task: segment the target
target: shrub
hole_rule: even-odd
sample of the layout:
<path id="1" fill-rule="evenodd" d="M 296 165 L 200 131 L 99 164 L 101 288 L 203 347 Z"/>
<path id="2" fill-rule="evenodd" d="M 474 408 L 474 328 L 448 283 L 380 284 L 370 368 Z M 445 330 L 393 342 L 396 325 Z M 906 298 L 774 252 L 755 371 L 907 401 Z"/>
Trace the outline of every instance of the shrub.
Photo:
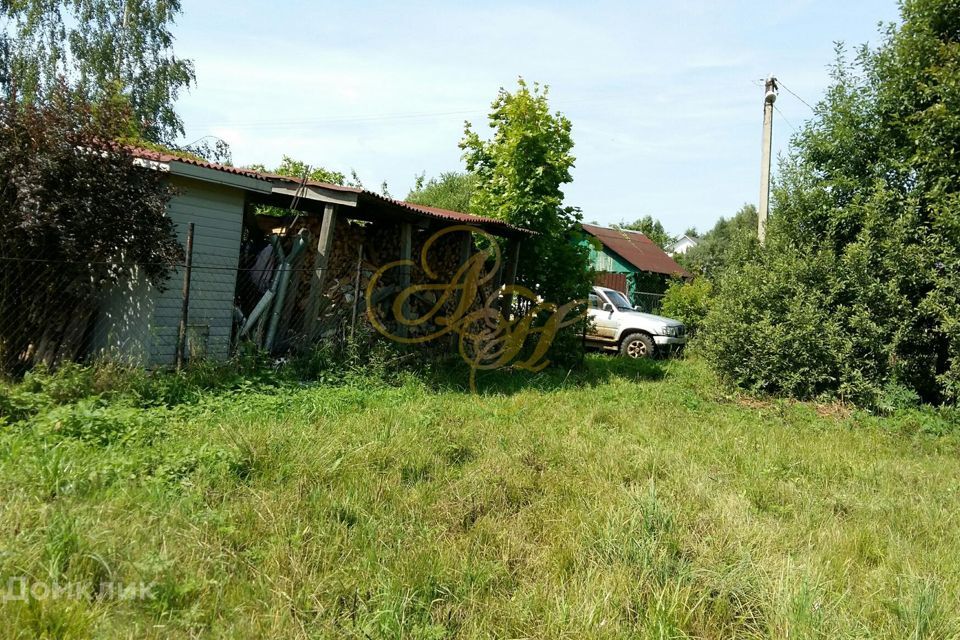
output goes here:
<path id="1" fill-rule="evenodd" d="M 171 219 L 164 214 L 173 190 L 161 172 L 136 167 L 131 150 L 117 141 L 130 123 L 130 112 L 122 105 L 108 103 L 92 106 L 63 86 L 46 100 L 35 103 L 20 103 L 15 96 L 0 100 L 0 255 L 4 260 L 0 280 L 0 371 L 19 375 L 38 362 L 52 366 L 75 356 L 83 348 L 83 339 L 102 291 L 138 273 L 157 286 L 163 286 L 172 266 L 183 256 Z"/>
<path id="2" fill-rule="evenodd" d="M 694 334 L 699 330 L 708 312 L 712 297 L 713 287 L 710 281 L 705 278 L 701 277 L 690 282 L 679 280 L 673 281 L 667 290 L 662 300 L 661 313 L 666 316 L 682 321 L 690 334 Z"/>
<path id="3" fill-rule="evenodd" d="M 880 49 L 860 51 L 856 65 L 848 64 L 840 48 L 833 74 L 834 82 L 812 121 L 795 137 L 793 155 L 781 164 L 767 246 L 744 257 L 742 270 L 720 277 L 717 299 L 705 323 L 709 339 L 705 347 L 721 375 L 748 388 L 805 397 L 829 394 L 875 405 L 898 386 L 928 403 L 956 402 L 960 397 L 960 179 L 954 150 L 960 146 L 960 93 L 955 88 L 960 69 L 956 38 L 960 7 L 945 0 L 908 0 L 900 5 L 904 24 L 890 29 Z M 910 394 L 897 393 L 897 403 Z"/>

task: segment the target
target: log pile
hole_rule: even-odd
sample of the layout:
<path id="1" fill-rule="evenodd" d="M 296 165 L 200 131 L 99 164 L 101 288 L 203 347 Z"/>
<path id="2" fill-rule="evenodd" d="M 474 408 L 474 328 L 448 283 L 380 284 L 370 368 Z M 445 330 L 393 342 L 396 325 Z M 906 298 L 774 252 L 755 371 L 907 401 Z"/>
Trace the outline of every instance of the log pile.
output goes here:
<path id="1" fill-rule="evenodd" d="M 401 225 L 385 223 L 359 223 L 341 218 L 335 227 L 331 253 L 327 266 L 315 338 L 324 341 L 340 341 L 350 334 L 354 321 L 357 327 L 368 326 L 366 291 L 372 275 L 384 265 L 400 259 Z M 320 216 L 305 216 L 292 228 L 287 230 L 287 235 L 294 235 L 302 229 L 310 233 L 310 243 L 298 267 L 290 294 L 295 300 L 292 316 L 288 326 L 287 345 L 294 346 L 304 340 L 308 322 L 306 317 L 321 225 Z M 463 233 L 448 233 L 433 244 L 427 259 L 440 280 L 429 281 L 420 263 L 423 243 L 441 227 L 413 229 L 410 258 L 415 262 L 411 272 L 411 283 L 450 282 L 462 262 Z M 373 294 L 373 305 L 386 326 L 394 332 L 396 327 L 389 309 L 400 289 L 400 269 L 393 269 L 383 276 Z M 421 317 L 436 303 L 436 293 L 425 292 L 413 300 L 410 310 L 412 317 Z M 422 336 L 437 330 L 432 323 L 410 328 L 410 337 Z M 456 302 L 455 295 L 448 306 L 450 311 Z"/>

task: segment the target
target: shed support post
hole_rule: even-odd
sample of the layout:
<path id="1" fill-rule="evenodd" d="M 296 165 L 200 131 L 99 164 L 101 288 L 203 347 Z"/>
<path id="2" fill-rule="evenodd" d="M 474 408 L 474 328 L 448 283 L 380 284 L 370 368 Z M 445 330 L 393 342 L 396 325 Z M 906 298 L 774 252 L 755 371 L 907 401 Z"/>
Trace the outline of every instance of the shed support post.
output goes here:
<path id="1" fill-rule="evenodd" d="M 509 288 L 516 284 L 516 280 L 520 246 L 520 238 L 512 238 L 507 242 L 506 255 L 506 262 L 501 268 L 500 275 L 497 281 Z M 511 293 L 506 295 L 502 298 L 498 299 L 498 309 L 508 317 L 513 309 L 513 301 L 514 295 Z"/>
<path id="2" fill-rule="evenodd" d="M 412 255 L 412 223 L 401 223 L 400 248 L 400 260 L 410 260 Z M 400 268 L 400 286 L 401 292 L 404 292 L 411 286 L 412 268 L 408 265 Z M 397 335 L 405 338 L 408 334 L 408 326 L 398 320 Z M 401 309 L 401 315 L 404 320 L 409 318 L 409 296 Z"/>
<path id="3" fill-rule="evenodd" d="M 305 335 L 307 343 L 311 343 L 316 337 L 320 305 L 332 250 L 336 223 L 337 213 L 335 205 L 326 203 L 314 263 L 314 272 L 311 280 L 306 308 Z"/>
<path id="4" fill-rule="evenodd" d="M 472 233 L 468 231 L 464 231 L 462 240 L 461 240 L 459 260 L 457 267 L 459 269 L 468 262 L 472 254 L 473 248 L 473 238 Z M 456 331 L 452 331 L 449 336 L 450 349 L 458 349 L 459 333 Z"/>
<path id="5" fill-rule="evenodd" d="M 469 231 L 465 231 L 462 241 L 459 262 L 458 266 L 461 266 L 467 262 L 471 256 L 473 245 L 473 240 L 472 235 Z"/>

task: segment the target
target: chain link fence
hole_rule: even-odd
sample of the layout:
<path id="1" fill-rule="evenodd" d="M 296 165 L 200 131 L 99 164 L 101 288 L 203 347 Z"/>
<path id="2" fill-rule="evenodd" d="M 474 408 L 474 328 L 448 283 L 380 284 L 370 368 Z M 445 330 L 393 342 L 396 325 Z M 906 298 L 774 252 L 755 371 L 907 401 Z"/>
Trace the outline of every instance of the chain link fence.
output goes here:
<path id="1" fill-rule="evenodd" d="M 369 336 L 368 306 L 389 327 L 393 303 L 407 278 L 416 283 L 428 280 L 419 264 L 405 273 L 395 268 L 374 279 L 381 266 L 396 259 L 396 251 L 374 236 L 345 225 L 339 234 L 345 239 L 328 260 L 319 264 L 310 234 L 291 231 L 256 244 L 244 240 L 239 252 L 207 240 L 192 247 L 185 262 L 169 266 L 169 277 L 161 283 L 150 282 L 142 266 L 124 263 L 67 263 L 44 259 L 0 258 L 0 374 L 17 375 L 43 363 L 51 367 L 68 360 L 86 362 L 105 360 L 150 368 L 176 366 L 181 362 L 202 359 L 225 361 L 245 347 L 277 356 L 300 352 L 320 344 L 341 345 L 359 330 Z M 464 240 L 451 233 L 449 247 L 439 243 L 431 264 L 443 278 L 452 278 L 462 258 Z M 456 295 L 443 303 L 436 292 L 423 291 L 409 299 L 408 317 L 422 317 L 438 304 L 451 311 L 457 300 Z M 438 330 L 429 322 L 405 330 L 413 337 Z M 481 307 L 490 291 L 480 290 L 471 306 Z M 414 238 L 415 257 L 425 238 Z M 449 348 L 449 341 L 438 341 L 438 348 Z"/>
<path id="2" fill-rule="evenodd" d="M 664 294 L 654 293 L 648 292 L 636 291 L 632 293 L 632 303 L 638 311 L 655 314 L 659 314 L 661 310 Z"/>

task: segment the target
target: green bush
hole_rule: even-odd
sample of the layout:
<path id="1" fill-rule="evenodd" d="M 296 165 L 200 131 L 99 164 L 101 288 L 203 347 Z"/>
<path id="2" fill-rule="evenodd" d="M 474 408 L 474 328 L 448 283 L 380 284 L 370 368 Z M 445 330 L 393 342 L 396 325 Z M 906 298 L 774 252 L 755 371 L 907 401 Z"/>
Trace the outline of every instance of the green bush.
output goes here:
<path id="1" fill-rule="evenodd" d="M 713 287 L 710 281 L 705 278 L 701 277 L 689 282 L 681 280 L 674 280 L 667 290 L 662 300 L 661 313 L 666 316 L 682 321 L 690 334 L 694 334 L 700 329 L 709 309 L 713 292 Z"/>
<path id="2" fill-rule="evenodd" d="M 860 51 L 856 64 L 847 64 L 841 48 L 833 72 L 834 82 L 812 120 L 794 139 L 794 153 L 781 164 L 767 244 L 763 249 L 750 250 L 730 263 L 743 265 L 740 270 L 728 269 L 718 282 L 717 299 L 706 319 L 704 349 L 723 377 L 751 389 L 804 397 L 829 395 L 877 406 L 898 405 L 914 397 L 926 403 L 955 403 L 960 397 L 960 182 L 954 150 L 960 146 L 960 55 L 956 35 L 960 21 L 960 6 L 945 0 L 908 0 L 900 5 L 904 24 L 890 28 L 880 49 Z"/>
<path id="3" fill-rule="evenodd" d="M 872 401 L 876 395 L 872 383 L 876 362 L 869 363 L 857 354 L 870 351 L 869 345 L 856 344 L 864 337 L 853 334 L 845 328 L 830 297 L 832 262 L 827 255 L 813 261 L 789 252 L 767 251 L 739 270 L 731 270 L 722 280 L 719 292 L 704 322 L 704 338 L 701 342 L 702 351 L 726 380 L 755 392 L 810 398 L 833 394 L 859 401 Z"/>

